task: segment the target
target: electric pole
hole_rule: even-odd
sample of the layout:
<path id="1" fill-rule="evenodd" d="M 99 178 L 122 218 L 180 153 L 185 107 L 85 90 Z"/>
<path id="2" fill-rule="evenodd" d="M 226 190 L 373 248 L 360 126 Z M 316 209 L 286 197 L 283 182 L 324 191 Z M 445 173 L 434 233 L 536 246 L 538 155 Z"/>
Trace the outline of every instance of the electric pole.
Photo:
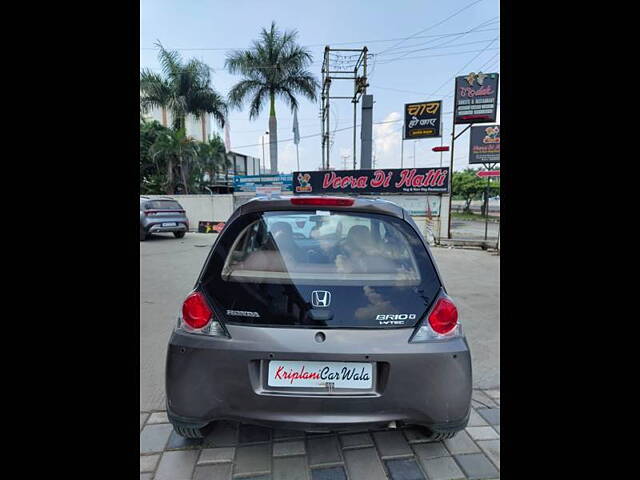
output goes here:
<path id="1" fill-rule="evenodd" d="M 323 62 L 321 70 L 321 95 L 322 147 L 323 169 L 330 169 L 330 150 L 331 146 L 330 135 L 330 100 L 337 99 L 348 99 L 354 104 L 353 131 L 353 164 L 355 170 L 356 164 L 356 141 L 357 105 L 369 85 L 367 81 L 367 60 L 370 56 L 366 47 L 359 49 L 333 49 L 326 45 L 324 51 Z M 354 80 L 354 91 L 353 96 L 331 96 L 330 91 L 331 84 L 333 79 L 338 80 Z"/>

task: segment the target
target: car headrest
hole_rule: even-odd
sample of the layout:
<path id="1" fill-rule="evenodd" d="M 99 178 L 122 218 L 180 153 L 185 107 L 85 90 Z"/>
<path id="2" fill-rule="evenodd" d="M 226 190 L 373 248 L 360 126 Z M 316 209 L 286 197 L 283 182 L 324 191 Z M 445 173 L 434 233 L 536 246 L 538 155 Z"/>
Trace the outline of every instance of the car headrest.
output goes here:
<path id="1" fill-rule="evenodd" d="M 371 236 L 370 231 L 368 227 L 363 225 L 353 225 L 349 230 L 347 237 L 347 241 L 355 245 L 362 244 L 369 244 L 371 241 Z"/>
<path id="2" fill-rule="evenodd" d="M 282 232 L 288 235 L 293 235 L 293 231 L 292 227 L 289 223 L 285 222 L 275 222 L 271 228 L 270 230 L 273 236 L 275 237 L 278 233 Z"/>

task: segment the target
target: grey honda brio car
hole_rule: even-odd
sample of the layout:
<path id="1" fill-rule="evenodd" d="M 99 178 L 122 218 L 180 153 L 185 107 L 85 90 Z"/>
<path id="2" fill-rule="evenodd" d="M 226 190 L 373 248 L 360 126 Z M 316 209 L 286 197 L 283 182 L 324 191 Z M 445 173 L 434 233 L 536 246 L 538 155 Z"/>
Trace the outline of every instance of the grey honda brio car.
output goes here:
<path id="1" fill-rule="evenodd" d="M 470 352 L 452 299 L 448 295 L 428 247 L 407 210 L 385 200 L 347 197 L 297 196 L 253 200 L 237 208 L 214 243 L 192 292 L 187 296 L 169 342 L 166 367 L 167 414 L 177 433 L 188 438 L 202 437 L 213 422 L 224 419 L 308 431 L 340 430 L 423 425 L 434 439 L 449 438 L 466 426 L 470 410 L 472 379 Z"/>

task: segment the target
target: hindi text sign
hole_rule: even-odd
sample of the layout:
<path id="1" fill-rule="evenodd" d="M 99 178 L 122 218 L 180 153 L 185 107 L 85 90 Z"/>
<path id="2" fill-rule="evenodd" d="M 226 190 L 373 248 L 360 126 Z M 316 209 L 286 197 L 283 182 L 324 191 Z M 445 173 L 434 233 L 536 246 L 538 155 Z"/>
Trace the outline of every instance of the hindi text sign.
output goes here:
<path id="1" fill-rule="evenodd" d="M 404 139 L 408 140 L 424 138 L 437 138 L 441 137 L 441 101 L 430 101 L 417 103 L 405 104 Z"/>

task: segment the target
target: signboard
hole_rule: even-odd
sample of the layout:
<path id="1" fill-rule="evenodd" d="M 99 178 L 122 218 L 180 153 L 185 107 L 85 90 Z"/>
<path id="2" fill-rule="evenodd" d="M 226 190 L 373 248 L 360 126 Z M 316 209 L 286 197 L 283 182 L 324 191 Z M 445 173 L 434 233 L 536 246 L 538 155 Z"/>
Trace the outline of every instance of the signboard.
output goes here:
<path id="1" fill-rule="evenodd" d="M 488 126 L 474 126 L 470 128 L 470 141 L 469 164 L 476 164 L 481 163 L 483 164 L 500 163 L 500 125 L 490 125 Z"/>
<path id="2" fill-rule="evenodd" d="M 364 194 L 395 193 L 447 193 L 449 182 L 449 167 L 436 167 L 432 168 L 377 169 L 294 172 L 294 194 L 312 194 L 335 193 Z"/>
<path id="3" fill-rule="evenodd" d="M 205 221 L 199 221 L 198 228 L 198 233 L 218 233 L 224 228 L 225 222 Z"/>
<path id="4" fill-rule="evenodd" d="M 475 176 L 482 177 L 499 177 L 500 175 L 500 171 L 498 170 L 489 170 L 485 171 L 478 171 Z"/>
<path id="5" fill-rule="evenodd" d="M 456 77 L 455 83 L 454 118 L 454 124 L 488 123 L 496 121 L 498 85 L 499 74 L 495 73 L 485 74 L 481 72 L 477 74 L 471 73 L 465 76 Z"/>
<path id="6" fill-rule="evenodd" d="M 279 185 L 272 185 L 268 186 L 255 186 L 256 196 L 265 196 L 269 197 L 273 195 L 279 195 L 281 192 L 281 186 Z"/>
<path id="7" fill-rule="evenodd" d="M 436 101 L 405 104 L 404 115 L 404 139 L 413 139 L 441 137 L 441 131 L 440 127 L 441 121 L 441 107 L 442 101 Z"/>
<path id="8" fill-rule="evenodd" d="M 255 192 L 257 186 L 280 186 L 281 191 L 292 191 L 292 178 L 291 174 L 267 174 L 263 175 L 254 175 L 244 176 L 236 175 L 233 179 L 234 191 L 239 192 Z"/>

